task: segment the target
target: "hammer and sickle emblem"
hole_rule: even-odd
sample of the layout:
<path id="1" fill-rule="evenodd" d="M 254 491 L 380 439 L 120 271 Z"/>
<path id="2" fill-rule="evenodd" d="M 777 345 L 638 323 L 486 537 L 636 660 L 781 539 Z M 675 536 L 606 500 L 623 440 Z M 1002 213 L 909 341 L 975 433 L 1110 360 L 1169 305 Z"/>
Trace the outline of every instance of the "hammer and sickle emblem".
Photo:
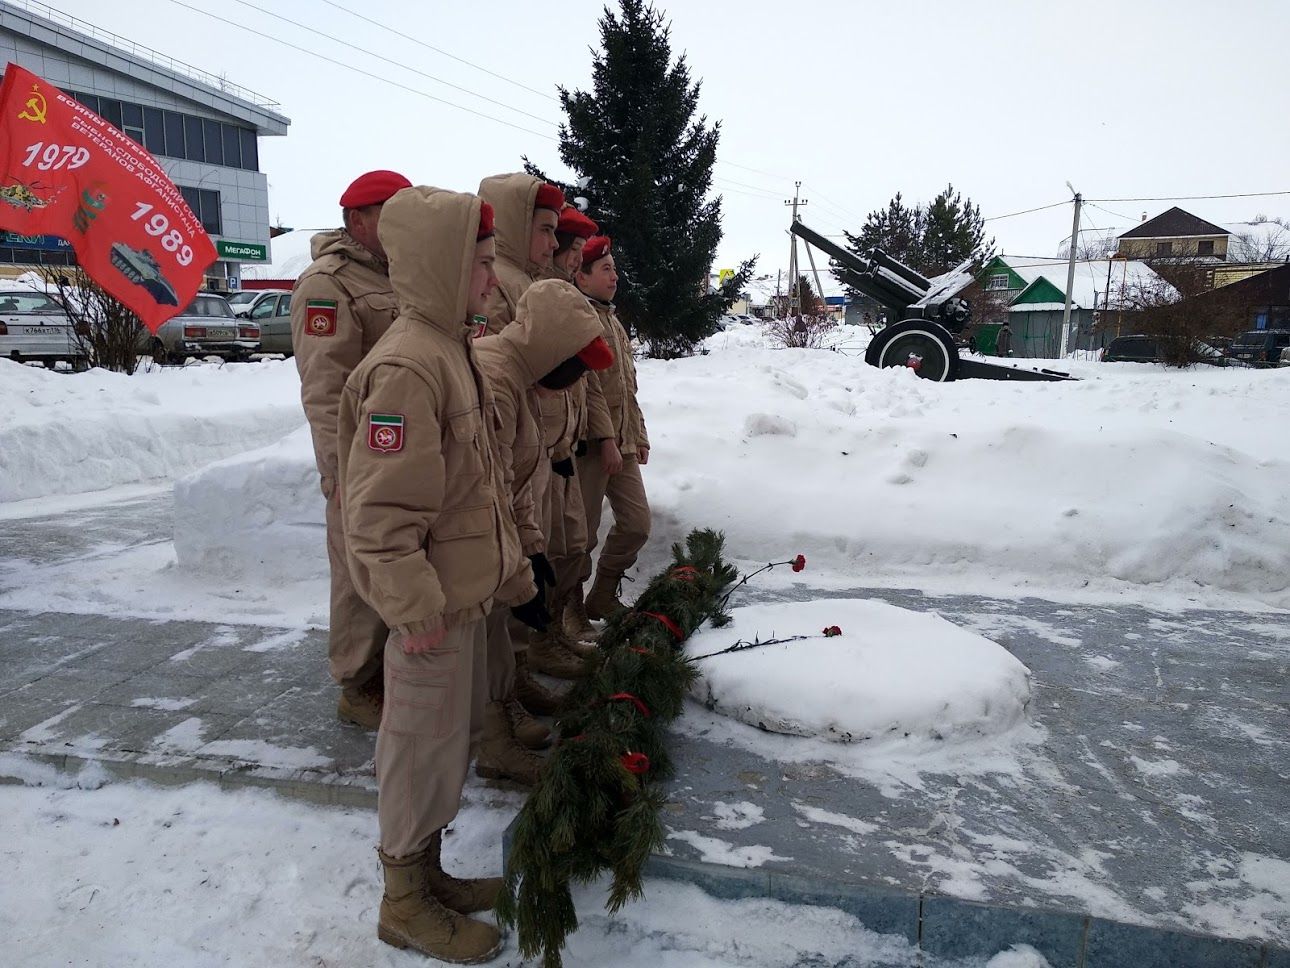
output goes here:
<path id="1" fill-rule="evenodd" d="M 32 95 L 26 102 L 24 110 L 18 114 L 18 118 L 43 124 L 47 124 L 47 103 L 44 95 L 39 92 L 37 85 L 33 85 Z"/>

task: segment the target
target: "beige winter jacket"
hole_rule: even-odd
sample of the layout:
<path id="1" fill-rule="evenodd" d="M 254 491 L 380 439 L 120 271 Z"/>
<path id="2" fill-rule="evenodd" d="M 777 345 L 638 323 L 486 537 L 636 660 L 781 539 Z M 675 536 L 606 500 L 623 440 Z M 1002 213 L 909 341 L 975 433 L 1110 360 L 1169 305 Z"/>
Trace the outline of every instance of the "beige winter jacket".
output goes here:
<path id="1" fill-rule="evenodd" d="M 346 381 L 339 417 L 343 517 L 350 565 L 356 588 L 390 627 L 406 634 L 428 631 L 436 619 L 450 628 L 487 614 L 495 598 L 508 605 L 523 603 L 537 594 L 528 562 L 522 554 L 498 446 L 492 394 L 476 362 L 465 310 L 481 203 L 474 196 L 425 187 L 400 190 L 384 207 L 377 231 L 390 260 L 390 277 L 400 310 L 395 324 Z"/>
<path id="2" fill-rule="evenodd" d="M 600 396 L 599 384 L 596 380 L 584 379 L 574 384 L 560 397 L 541 398 L 538 403 L 541 420 L 542 444 L 549 459 L 559 461 L 573 456 L 577 442 L 587 440 L 589 412 L 588 393 L 595 399 Z M 571 275 L 552 266 L 539 272 L 540 279 L 551 279 L 572 282 Z"/>
<path id="3" fill-rule="evenodd" d="M 551 280 L 534 283 L 519 300 L 516 321 L 498 334 L 485 336 L 475 341 L 475 351 L 492 389 L 499 417 L 499 444 L 504 461 L 509 460 L 513 473 L 511 484 L 517 523 L 526 555 L 546 551 L 546 539 L 540 529 L 540 514 L 530 488 L 539 459 L 551 459 L 547 449 L 539 446 L 539 434 L 531 412 L 532 399 L 539 399 L 543 407 L 553 402 L 563 410 L 568 392 L 549 398 L 539 398 L 532 389 L 536 381 L 601 335 L 601 323 L 585 297 L 571 283 Z"/>
<path id="4" fill-rule="evenodd" d="M 649 447 L 648 433 L 637 398 L 638 387 L 631 342 L 624 328 L 617 318 L 612 304 L 589 300 L 602 323 L 604 337 L 612 349 L 615 359 L 614 365 L 602 372 L 589 375 L 587 440 L 592 441 L 614 438 L 620 450 L 627 455 L 634 454 L 638 447 Z M 593 380 L 595 384 L 594 390 L 589 386 Z"/>
<path id="5" fill-rule="evenodd" d="M 530 260 L 529 255 L 535 200 L 542 181 L 523 172 L 485 177 L 480 183 L 479 196 L 494 208 L 497 255 L 496 270 L 499 286 L 488 312 L 487 334 L 495 334 L 515 319 L 519 300 L 529 286 L 543 274 L 545 268 Z"/>
<path id="6" fill-rule="evenodd" d="M 301 381 L 301 400 L 312 431 L 316 461 L 324 493 L 330 500 L 338 472 L 336 425 L 341 394 L 347 377 L 393 323 L 397 310 L 386 263 L 340 229 L 316 234 L 311 241 L 312 262 L 295 284 L 291 310 L 292 346 Z"/>

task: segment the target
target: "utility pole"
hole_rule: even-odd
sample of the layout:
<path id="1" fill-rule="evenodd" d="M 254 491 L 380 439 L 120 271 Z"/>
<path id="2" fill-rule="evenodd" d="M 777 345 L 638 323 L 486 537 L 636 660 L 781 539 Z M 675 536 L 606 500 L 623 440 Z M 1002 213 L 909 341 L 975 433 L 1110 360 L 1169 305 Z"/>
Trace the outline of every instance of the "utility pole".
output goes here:
<path id="1" fill-rule="evenodd" d="M 1074 190 L 1068 181 L 1067 184 L 1074 194 L 1074 212 L 1068 266 L 1068 274 L 1065 298 L 1060 345 L 1060 358 L 1065 358 L 1068 351 L 1073 288 L 1077 255 L 1079 228 L 1082 200 L 1082 195 Z"/>
<path id="2" fill-rule="evenodd" d="M 775 312 L 777 317 L 783 307 L 781 293 L 781 282 L 782 270 L 777 270 L 777 275 L 775 299 Z"/>
<path id="3" fill-rule="evenodd" d="M 797 236 L 790 233 L 791 242 L 789 271 L 790 275 L 789 302 L 789 315 L 795 317 L 800 315 L 800 275 L 798 267 Z M 792 207 L 792 220 L 795 224 L 798 220 L 798 209 L 808 204 L 807 200 L 799 198 L 801 182 L 796 180 L 794 198 L 790 200 L 785 200 L 784 204 Z"/>

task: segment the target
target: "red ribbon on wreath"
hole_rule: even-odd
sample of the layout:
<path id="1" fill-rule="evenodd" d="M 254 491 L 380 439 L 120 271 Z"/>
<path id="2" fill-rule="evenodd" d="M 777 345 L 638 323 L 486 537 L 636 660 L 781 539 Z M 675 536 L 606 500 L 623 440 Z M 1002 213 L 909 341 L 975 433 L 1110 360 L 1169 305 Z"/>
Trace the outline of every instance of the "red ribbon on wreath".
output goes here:
<path id="1" fill-rule="evenodd" d="M 685 634 L 677 624 L 667 616 L 660 613 L 650 612 L 641 612 L 640 614 L 647 617 L 655 619 L 664 625 L 677 641 L 681 641 L 685 639 Z"/>
<path id="2" fill-rule="evenodd" d="M 693 582 L 697 580 L 698 576 L 698 570 L 694 566 L 683 565 L 672 568 L 670 576 L 678 580 L 689 582 Z"/>
<path id="3" fill-rule="evenodd" d="M 839 626 L 833 625 L 835 626 L 829 626 L 822 630 L 825 637 L 836 637 L 842 635 L 842 631 Z"/>
<path id="4" fill-rule="evenodd" d="M 650 761 L 647 755 L 643 753 L 630 751 L 620 756 L 620 761 L 626 770 L 634 775 L 641 776 L 647 773 L 650 768 Z"/>
<path id="5" fill-rule="evenodd" d="M 648 718 L 651 714 L 645 703 L 637 697 L 627 692 L 620 692 L 607 697 L 607 701 L 626 701 L 632 703 L 642 715 Z"/>
<path id="6" fill-rule="evenodd" d="M 644 656 L 648 656 L 652 654 L 648 649 L 638 646 L 631 646 L 628 650 Z"/>

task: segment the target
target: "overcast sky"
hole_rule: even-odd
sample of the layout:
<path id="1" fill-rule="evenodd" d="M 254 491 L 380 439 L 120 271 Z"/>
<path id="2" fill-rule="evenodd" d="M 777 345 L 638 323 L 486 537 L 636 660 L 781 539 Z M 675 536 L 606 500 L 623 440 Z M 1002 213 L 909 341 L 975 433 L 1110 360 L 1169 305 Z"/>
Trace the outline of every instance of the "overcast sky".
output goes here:
<path id="1" fill-rule="evenodd" d="M 771 274 L 787 265 L 787 199 L 801 180 L 805 223 L 828 235 L 855 228 L 896 192 L 923 202 L 951 181 L 993 217 L 1068 199 L 1067 179 L 1089 199 L 1290 191 L 1290 126 L 1286 122 L 1286 46 L 1290 31 L 1290 4 L 1279 0 L 1122 0 L 1073 3 L 828 0 L 675 2 L 661 5 L 671 19 L 673 48 L 703 82 L 702 111 L 723 123 L 715 188 L 724 196 L 725 234 L 716 269 L 760 252 L 759 271 Z M 450 3 L 367 0 L 60 0 L 59 10 L 276 100 L 292 123 L 287 137 L 261 139 L 261 166 L 269 178 L 271 213 L 289 227 L 312 228 L 338 223 L 338 195 L 354 175 L 375 167 L 399 169 L 415 182 L 473 191 L 483 175 L 520 169 L 522 154 L 566 177 L 556 151 L 557 85 L 586 88 L 603 3 L 581 0 L 542 4 L 501 0 Z M 1002 251 L 1051 256 L 1071 230 L 1069 205 L 990 223 Z M 1220 222 L 1290 214 L 1290 194 L 1279 197 L 1176 202 L 1201 217 Z M 1085 228 L 1123 227 L 1175 204 L 1168 201 L 1107 201 L 1086 209 Z M 431 95 L 528 130 L 488 120 L 423 95 Z"/>

